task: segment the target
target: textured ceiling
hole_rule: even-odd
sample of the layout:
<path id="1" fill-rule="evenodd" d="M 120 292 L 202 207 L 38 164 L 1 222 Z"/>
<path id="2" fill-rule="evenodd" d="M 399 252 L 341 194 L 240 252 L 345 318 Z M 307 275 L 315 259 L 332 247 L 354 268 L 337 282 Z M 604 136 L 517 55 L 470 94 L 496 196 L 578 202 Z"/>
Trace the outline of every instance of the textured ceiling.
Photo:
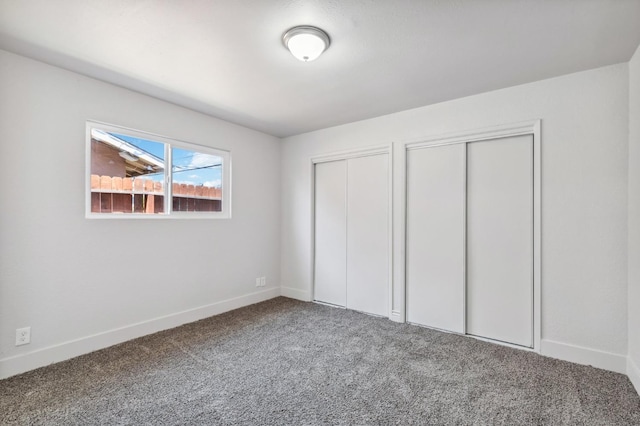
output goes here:
<path id="1" fill-rule="evenodd" d="M 28 56 L 132 89 L 277 136 L 287 136 L 573 72 L 628 61 L 640 42 L 640 0 L 309 0 L 305 1 L 283 0 L 0 0 L 0 48 Z M 315 62 L 305 64 L 294 59 L 281 43 L 281 35 L 293 25 L 317 25 L 329 33 L 333 45 Z"/>

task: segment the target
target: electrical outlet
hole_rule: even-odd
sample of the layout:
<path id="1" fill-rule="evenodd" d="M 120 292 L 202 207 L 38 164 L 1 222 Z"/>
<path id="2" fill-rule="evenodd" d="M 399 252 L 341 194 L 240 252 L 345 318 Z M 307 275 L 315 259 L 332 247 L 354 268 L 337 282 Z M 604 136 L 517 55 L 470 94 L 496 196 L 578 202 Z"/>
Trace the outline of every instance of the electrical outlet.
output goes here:
<path id="1" fill-rule="evenodd" d="M 30 343 L 30 327 L 26 327 L 22 328 L 16 329 L 16 338 L 15 345 L 18 346 L 28 344 Z"/>
<path id="2" fill-rule="evenodd" d="M 261 277 L 260 279 L 261 283 L 260 286 L 262 287 L 266 286 L 266 277 Z"/>
<path id="3" fill-rule="evenodd" d="M 257 278 L 256 279 L 256 287 L 260 287 L 261 285 L 261 278 L 259 277 Z"/>

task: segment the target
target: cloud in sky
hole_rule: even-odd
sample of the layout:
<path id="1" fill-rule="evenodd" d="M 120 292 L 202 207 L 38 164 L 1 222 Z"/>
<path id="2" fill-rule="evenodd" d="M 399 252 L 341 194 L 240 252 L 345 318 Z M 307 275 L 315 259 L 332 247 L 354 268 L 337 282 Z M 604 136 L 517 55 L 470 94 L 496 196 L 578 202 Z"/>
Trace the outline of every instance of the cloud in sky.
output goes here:
<path id="1" fill-rule="evenodd" d="M 173 168 L 174 182 L 197 185 L 214 186 L 221 186 L 221 181 L 222 169 L 218 166 L 222 163 L 222 158 L 218 156 L 177 148 L 173 148 Z"/>
<path id="2" fill-rule="evenodd" d="M 221 158 L 213 155 L 206 154 L 195 152 L 191 158 L 191 162 L 189 163 L 188 167 L 193 168 L 206 167 L 219 164 L 221 162 Z"/>

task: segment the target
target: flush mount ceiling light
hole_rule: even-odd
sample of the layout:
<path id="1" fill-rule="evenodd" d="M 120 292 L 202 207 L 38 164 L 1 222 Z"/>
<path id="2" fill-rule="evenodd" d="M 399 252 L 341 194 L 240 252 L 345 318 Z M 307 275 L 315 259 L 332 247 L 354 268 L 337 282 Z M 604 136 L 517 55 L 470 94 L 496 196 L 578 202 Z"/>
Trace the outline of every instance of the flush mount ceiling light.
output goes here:
<path id="1" fill-rule="evenodd" d="M 319 57 L 330 45 L 330 39 L 327 33 L 318 28 L 310 26 L 298 26 L 290 29 L 283 35 L 283 43 L 296 58 L 302 61 L 307 62 L 312 61 Z"/>

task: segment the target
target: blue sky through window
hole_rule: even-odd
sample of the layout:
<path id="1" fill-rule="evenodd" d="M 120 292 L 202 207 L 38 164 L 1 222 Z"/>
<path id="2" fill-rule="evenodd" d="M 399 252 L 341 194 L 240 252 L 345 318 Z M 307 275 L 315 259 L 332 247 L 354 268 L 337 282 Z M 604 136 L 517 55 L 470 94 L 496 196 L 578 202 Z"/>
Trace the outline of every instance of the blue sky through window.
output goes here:
<path id="1" fill-rule="evenodd" d="M 119 134 L 115 133 L 111 133 L 111 135 L 125 141 L 158 158 L 161 160 L 164 160 L 164 143 L 156 142 L 134 137 Z"/>
<path id="2" fill-rule="evenodd" d="M 172 163 L 173 182 L 214 187 L 221 187 L 222 171 L 222 158 L 217 156 L 178 148 L 172 148 Z M 114 136 L 164 161 L 164 143 L 152 141 L 135 137 L 114 133 L 110 133 Z M 164 177 L 164 172 L 159 173 L 151 173 L 144 176 L 155 181 L 162 181 Z"/>
<path id="3" fill-rule="evenodd" d="M 216 156 L 178 148 L 172 148 L 172 163 L 173 182 L 207 186 L 212 187 L 221 187 L 222 158 Z"/>

